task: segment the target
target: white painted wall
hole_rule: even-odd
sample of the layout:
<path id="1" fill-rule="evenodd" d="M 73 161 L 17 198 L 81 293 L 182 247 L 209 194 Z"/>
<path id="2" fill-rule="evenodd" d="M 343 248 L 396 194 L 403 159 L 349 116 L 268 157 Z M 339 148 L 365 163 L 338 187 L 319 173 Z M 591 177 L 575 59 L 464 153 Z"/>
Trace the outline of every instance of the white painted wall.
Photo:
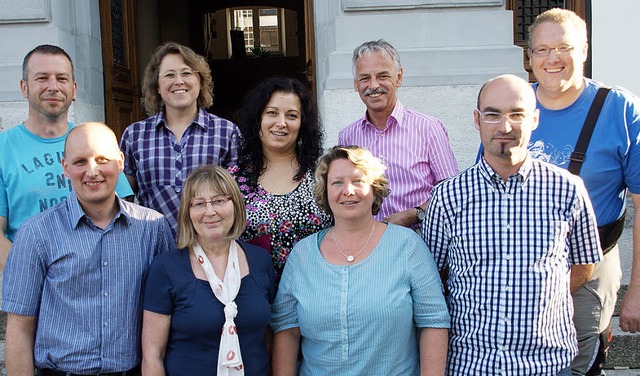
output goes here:
<path id="1" fill-rule="evenodd" d="M 99 13 L 97 1 L 75 0 L 34 0 L 26 2 L 19 0 L 1 0 L 0 5 L 0 79 L 0 131 L 12 127 L 27 119 L 28 105 L 21 93 L 19 83 L 22 76 L 22 60 L 29 51 L 40 44 L 51 44 L 60 46 L 71 56 L 75 66 L 75 77 L 78 84 L 77 100 L 72 104 L 69 113 L 69 120 L 75 122 L 90 121 L 104 121 L 104 86 Z"/>
<path id="2" fill-rule="evenodd" d="M 621 86 L 637 95 L 640 95 L 640 74 L 639 70 L 640 52 L 638 45 L 640 41 L 640 28 L 637 23 L 640 12 L 640 0 L 617 0 L 613 2 L 609 0 L 592 0 L 592 34 L 591 38 L 592 54 L 592 78 L 614 86 Z"/>

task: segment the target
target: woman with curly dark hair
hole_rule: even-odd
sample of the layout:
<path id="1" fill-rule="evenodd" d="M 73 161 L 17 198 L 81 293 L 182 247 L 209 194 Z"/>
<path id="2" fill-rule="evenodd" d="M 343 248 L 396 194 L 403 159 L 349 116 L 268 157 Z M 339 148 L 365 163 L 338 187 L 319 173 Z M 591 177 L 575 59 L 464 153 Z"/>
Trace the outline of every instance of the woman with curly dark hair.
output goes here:
<path id="1" fill-rule="evenodd" d="M 323 129 L 319 121 L 316 103 L 310 91 L 299 80 L 283 77 L 274 77 L 261 82 L 247 94 L 237 116 L 237 122 L 242 134 L 237 166 L 229 168 L 235 176 L 245 200 L 247 215 L 247 227 L 241 239 L 270 250 L 276 272 L 276 278 L 279 278 L 289 253 L 297 241 L 330 225 L 331 217 L 318 207 L 313 197 L 312 188 L 314 181 L 313 175 L 317 160 L 322 153 Z"/>

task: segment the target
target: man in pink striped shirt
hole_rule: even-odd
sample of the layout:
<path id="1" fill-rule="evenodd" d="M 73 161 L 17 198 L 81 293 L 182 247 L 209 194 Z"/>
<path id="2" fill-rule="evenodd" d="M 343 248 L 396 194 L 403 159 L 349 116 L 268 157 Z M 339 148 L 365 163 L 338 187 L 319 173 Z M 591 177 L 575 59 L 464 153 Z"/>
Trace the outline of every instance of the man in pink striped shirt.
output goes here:
<path id="1" fill-rule="evenodd" d="M 339 145 L 356 145 L 368 149 L 388 167 L 386 174 L 390 182 L 391 194 L 384 201 L 376 219 L 414 228 L 423 220 L 425 209 L 433 187 L 436 183 L 458 173 L 457 163 L 449 144 L 447 131 L 439 119 L 406 108 L 397 100 L 396 91 L 401 86 L 403 72 L 398 53 L 394 47 L 384 40 L 365 42 L 354 50 L 353 59 L 354 88 L 359 94 L 367 109 L 364 117 L 339 132 Z"/>

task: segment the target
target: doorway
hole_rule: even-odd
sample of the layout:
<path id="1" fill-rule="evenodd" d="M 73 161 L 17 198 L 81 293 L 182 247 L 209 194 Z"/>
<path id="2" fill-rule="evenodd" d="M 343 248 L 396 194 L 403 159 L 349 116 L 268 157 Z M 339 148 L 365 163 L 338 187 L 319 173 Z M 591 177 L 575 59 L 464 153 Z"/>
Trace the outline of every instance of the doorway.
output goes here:
<path id="1" fill-rule="evenodd" d="M 168 0 L 100 0 L 105 93 L 105 120 L 107 124 L 115 124 L 118 137 L 128 124 L 142 119 L 147 116 L 141 108 L 141 82 L 144 70 L 155 48 L 164 42 L 174 41 L 187 46 L 208 59 L 214 81 L 214 105 L 207 110 L 217 115 L 232 120 L 245 93 L 253 86 L 263 79 L 271 76 L 280 75 L 297 78 L 308 85 L 315 94 L 315 55 L 313 9 L 313 0 L 279 0 L 276 7 L 270 0 L 194 0 L 183 2 Z M 127 60 L 112 62 L 115 58 L 111 52 L 123 50 Z M 237 41 L 234 55 L 232 38 Z M 123 77 L 129 80 L 122 83 Z"/>

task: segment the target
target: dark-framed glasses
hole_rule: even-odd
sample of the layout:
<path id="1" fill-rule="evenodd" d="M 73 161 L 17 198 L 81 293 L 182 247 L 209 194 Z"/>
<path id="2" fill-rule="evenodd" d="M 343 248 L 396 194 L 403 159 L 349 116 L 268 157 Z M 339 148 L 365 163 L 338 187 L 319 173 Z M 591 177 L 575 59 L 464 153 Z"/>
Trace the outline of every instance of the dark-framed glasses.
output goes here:
<path id="1" fill-rule="evenodd" d="M 187 80 L 195 76 L 198 72 L 190 69 L 186 69 L 179 72 L 173 71 L 172 70 L 161 73 L 159 75 L 160 78 L 168 80 L 173 80 L 177 78 L 177 76 L 180 76 L 183 80 Z"/>
<path id="2" fill-rule="evenodd" d="M 552 50 L 556 56 L 566 55 L 572 53 L 575 48 L 574 46 L 569 46 L 565 45 L 565 46 L 548 47 L 544 47 L 530 48 L 529 51 L 531 55 L 538 57 L 546 57 L 550 55 Z"/>
<path id="3" fill-rule="evenodd" d="M 505 118 L 512 124 L 518 124 L 525 120 L 528 116 L 528 112 L 516 112 L 502 113 L 489 111 L 483 112 L 476 110 L 478 112 L 479 116 L 483 122 L 490 124 L 496 124 L 501 123 L 502 119 Z"/>

